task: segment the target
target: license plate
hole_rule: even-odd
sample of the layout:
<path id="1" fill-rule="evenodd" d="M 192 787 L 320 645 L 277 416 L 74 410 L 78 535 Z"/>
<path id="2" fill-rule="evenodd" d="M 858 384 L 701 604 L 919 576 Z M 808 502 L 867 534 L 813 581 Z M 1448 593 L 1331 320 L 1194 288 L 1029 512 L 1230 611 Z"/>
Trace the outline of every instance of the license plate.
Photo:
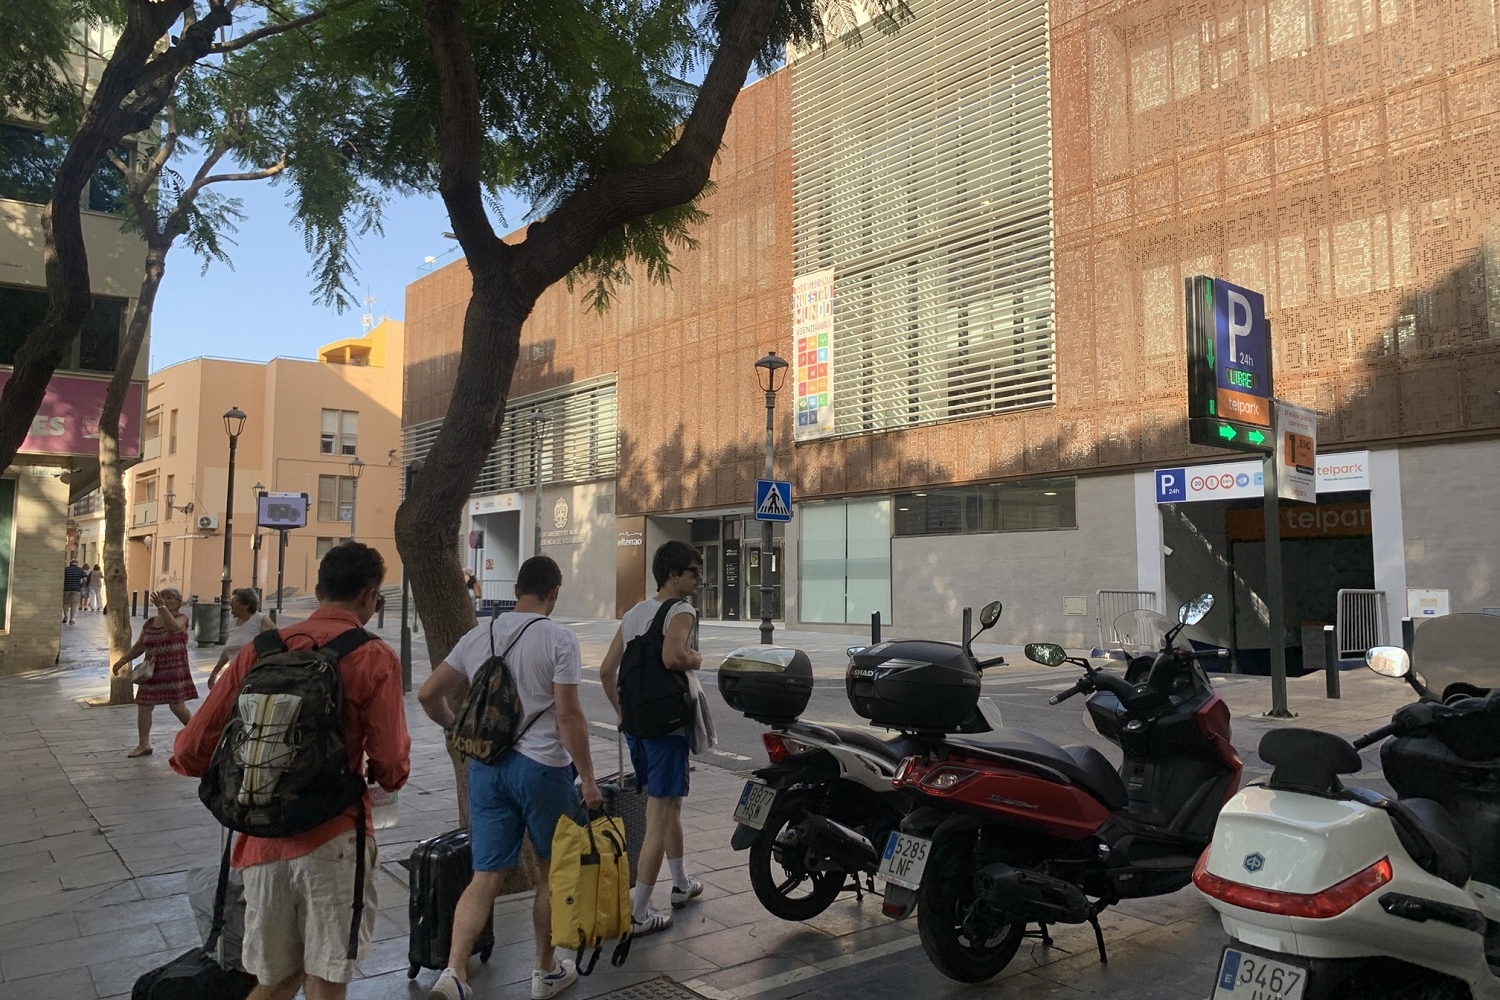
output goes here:
<path id="1" fill-rule="evenodd" d="M 886 880 L 899 886 L 913 890 L 919 889 L 923 873 L 931 850 L 932 841 L 898 832 L 893 832 L 887 842 L 877 873 Z"/>
<path id="2" fill-rule="evenodd" d="M 776 796 L 776 790 L 768 786 L 764 782 L 752 779 L 747 781 L 733 815 L 735 820 L 739 823 L 757 830 L 763 829 L 768 818 Z"/>
<path id="3" fill-rule="evenodd" d="M 1226 947 L 1223 954 L 1215 989 L 1211 1000 L 1301 1000 L 1306 983 L 1307 971 L 1299 966 Z"/>

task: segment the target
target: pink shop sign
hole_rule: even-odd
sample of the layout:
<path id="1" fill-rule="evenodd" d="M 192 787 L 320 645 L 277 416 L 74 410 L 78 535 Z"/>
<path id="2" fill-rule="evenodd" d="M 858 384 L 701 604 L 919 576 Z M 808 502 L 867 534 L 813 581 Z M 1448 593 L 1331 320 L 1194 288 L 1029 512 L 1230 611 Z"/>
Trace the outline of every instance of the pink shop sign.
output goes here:
<path id="1" fill-rule="evenodd" d="M 99 435 L 98 425 L 109 379 L 67 375 L 54 375 L 47 386 L 43 402 L 32 422 L 30 431 L 19 449 L 21 453 L 97 456 Z M 141 455 L 145 383 L 133 381 L 128 388 L 120 419 L 120 452 L 122 457 L 136 458 Z M 0 370 L 0 392 L 9 380 L 12 373 Z"/>

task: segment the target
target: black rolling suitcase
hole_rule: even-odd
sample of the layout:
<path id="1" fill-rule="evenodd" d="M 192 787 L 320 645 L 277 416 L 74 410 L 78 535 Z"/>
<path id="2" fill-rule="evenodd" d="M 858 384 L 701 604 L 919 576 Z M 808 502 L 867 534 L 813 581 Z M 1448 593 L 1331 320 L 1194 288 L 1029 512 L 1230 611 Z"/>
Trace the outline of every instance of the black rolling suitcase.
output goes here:
<path id="1" fill-rule="evenodd" d="M 244 1000 L 256 986 L 256 978 L 244 972 L 226 970 L 219 965 L 215 958 L 200 946 L 185 953 L 164 966 L 146 973 L 135 982 L 131 995 L 132 1000 Z"/>
<path id="2" fill-rule="evenodd" d="M 619 737 L 617 747 L 618 769 L 617 774 L 608 776 L 598 782 L 606 811 L 620 818 L 625 827 L 627 856 L 630 864 L 631 886 L 634 887 L 641 848 L 644 840 L 646 825 L 647 796 L 640 787 L 636 775 L 632 772 L 626 772 L 624 766 L 624 734 Z"/>
<path id="3" fill-rule="evenodd" d="M 472 859 L 469 831 L 461 828 L 417 844 L 408 865 L 410 875 L 408 979 L 414 979 L 422 968 L 443 970 L 448 964 L 453 921 L 457 903 L 472 878 Z M 488 962 L 494 947 L 493 924 L 491 920 L 475 943 L 475 951 L 483 962 Z"/>

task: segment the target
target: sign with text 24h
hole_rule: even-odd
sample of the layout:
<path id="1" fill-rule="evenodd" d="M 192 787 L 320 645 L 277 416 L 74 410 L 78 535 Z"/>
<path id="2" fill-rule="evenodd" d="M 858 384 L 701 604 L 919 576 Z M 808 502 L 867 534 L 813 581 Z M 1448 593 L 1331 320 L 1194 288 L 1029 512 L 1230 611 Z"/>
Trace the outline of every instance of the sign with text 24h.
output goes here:
<path id="1" fill-rule="evenodd" d="M 1186 279 L 1189 436 L 1192 443 L 1261 453 L 1273 448 L 1272 415 L 1272 353 L 1270 332 L 1262 294 L 1218 279 L 1196 276 Z"/>

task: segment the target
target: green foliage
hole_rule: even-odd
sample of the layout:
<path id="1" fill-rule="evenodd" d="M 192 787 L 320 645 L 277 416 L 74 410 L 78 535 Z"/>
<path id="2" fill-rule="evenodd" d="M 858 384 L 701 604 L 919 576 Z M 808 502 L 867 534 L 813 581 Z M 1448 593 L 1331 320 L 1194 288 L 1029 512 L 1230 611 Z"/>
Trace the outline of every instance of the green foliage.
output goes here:
<path id="1" fill-rule="evenodd" d="M 78 120 L 82 109 L 82 95 L 73 57 L 82 52 L 81 25 L 119 24 L 123 16 L 113 0 L 8 0 L 0 5 L 0 95 L 30 121 L 53 122 L 66 131 Z"/>

